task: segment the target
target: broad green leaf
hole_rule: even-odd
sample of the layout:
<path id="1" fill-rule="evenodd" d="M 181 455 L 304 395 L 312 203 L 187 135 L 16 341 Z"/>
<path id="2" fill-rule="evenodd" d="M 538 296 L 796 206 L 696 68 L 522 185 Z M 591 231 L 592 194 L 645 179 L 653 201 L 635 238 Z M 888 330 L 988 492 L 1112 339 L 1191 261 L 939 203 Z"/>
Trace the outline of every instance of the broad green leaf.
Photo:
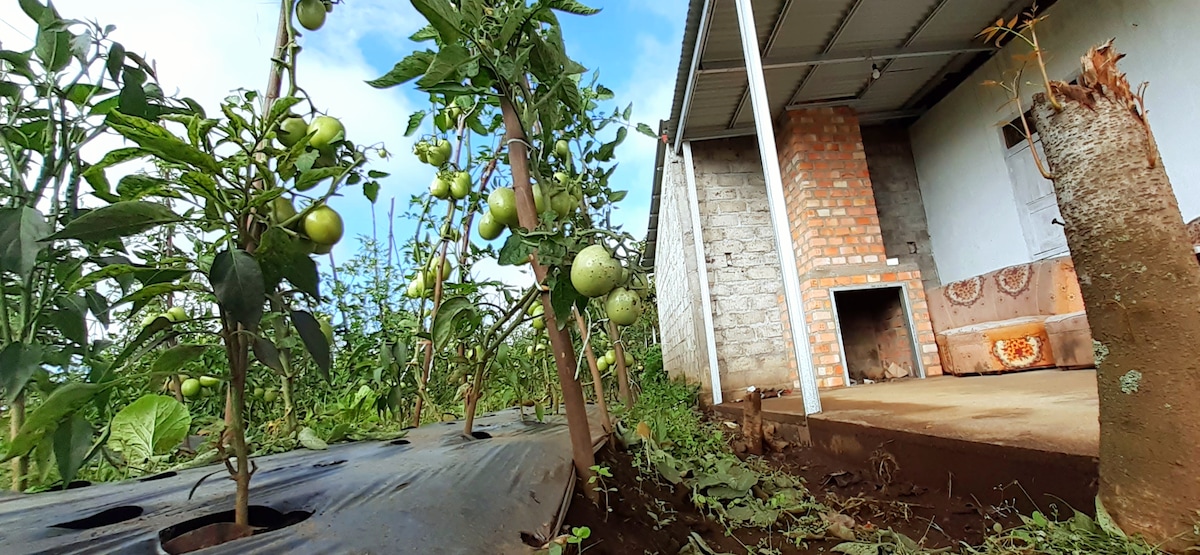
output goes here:
<path id="1" fill-rule="evenodd" d="M 561 327 L 573 319 L 572 307 L 581 301 L 587 303 L 587 298 L 581 295 L 576 291 L 568 277 L 564 276 L 559 276 L 552 285 L 551 301 L 554 315 L 556 322 Z"/>
<path id="2" fill-rule="evenodd" d="M 40 366 L 43 356 L 43 346 L 17 342 L 8 344 L 0 353 L 0 385 L 4 391 L 4 400 L 6 404 L 11 403 L 24 389 L 29 380 Z"/>
<path id="3" fill-rule="evenodd" d="M 269 113 L 268 122 L 274 124 L 285 116 L 293 106 L 301 102 L 301 98 L 288 96 L 278 99 L 273 102 Z"/>
<path id="4" fill-rule="evenodd" d="M 72 33 L 60 28 L 41 26 L 38 31 L 35 43 L 34 53 L 50 73 L 56 73 L 62 70 L 70 63 Z"/>
<path id="5" fill-rule="evenodd" d="M 113 82 L 119 82 L 126 55 L 125 49 L 121 43 L 114 42 L 110 48 L 106 62 L 106 68 L 110 77 Z"/>
<path id="6" fill-rule="evenodd" d="M 150 117 L 150 108 L 145 90 L 142 85 L 134 81 L 127 81 L 121 90 L 118 96 L 118 100 L 117 109 L 119 113 L 134 117 Z"/>
<path id="7" fill-rule="evenodd" d="M 420 126 L 427 114 L 427 112 L 423 110 L 414 113 L 410 116 L 407 127 L 405 132 L 405 136 L 410 136 L 419 129 Z"/>
<path id="8" fill-rule="evenodd" d="M 143 396 L 121 410 L 113 417 L 108 445 L 113 449 L 122 452 L 128 461 L 137 463 L 149 459 L 154 456 L 168 454 L 185 439 L 191 423 L 191 416 L 184 405 L 172 397 L 151 394 Z"/>
<path id="9" fill-rule="evenodd" d="M 142 328 L 134 338 L 125 347 L 112 362 L 112 368 L 118 368 L 130 357 L 150 338 L 162 331 L 172 327 L 173 325 L 167 317 L 159 316 Z"/>
<path id="10" fill-rule="evenodd" d="M 546 0 L 545 5 L 553 9 L 558 10 L 577 15 L 594 15 L 602 10 L 598 8 L 593 8 L 583 4 L 575 0 Z"/>
<path id="11" fill-rule="evenodd" d="M 37 258 L 43 247 L 39 241 L 52 232 L 51 226 L 40 212 L 30 207 L 0 209 L 0 271 L 7 271 L 26 278 L 36 265 Z"/>
<path id="12" fill-rule="evenodd" d="M 88 420 L 83 416 L 77 413 L 60 424 L 53 438 L 53 449 L 56 462 L 64 487 L 72 482 L 80 469 L 87 460 L 93 442 L 94 430 Z"/>
<path id="13" fill-rule="evenodd" d="M 7 62 L 10 70 L 14 73 L 23 76 L 32 80 L 34 78 L 34 74 L 30 66 L 31 52 L 18 52 L 7 50 L 0 50 L 0 60 Z"/>
<path id="14" fill-rule="evenodd" d="M 106 176 L 105 171 L 108 167 L 132 160 L 152 155 L 149 151 L 135 147 L 130 147 L 110 151 L 97 163 L 87 168 L 82 174 L 84 178 L 92 187 L 97 196 L 110 202 L 117 202 L 111 195 L 112 187 Z"/>
<path id="15" fill-rule="evenodd" d="M 215 256 L 209 274 L 209 280 L 213 287 L 214 293 L 226 316 L 244 325 L 247 330 L 253 331 L 257 329 L 263 310 L 266 294 L 262 269 L 254 258 L 243 250 L 224 250 Z"/>
<path id="16" fill-rule="evenodd" d="M 135 116 L 125 115 L 119 112 L 113 112 L 107 115 L 106 120 L 112 128 L 123 136 L 166 161 L 170 162 L 190 165 L 209 174 L 218 174 L 221 168 L 212 156 L 193 147 L 174 135 L 164 128 L 152 122 Z"/>
<path id="17" fill-rule="evenodd" d="M 430 51 L 419 51 L 411 54 L 399 62 L 386 74 L 376 79 L 367 81 L 368 85 L 381 89 L 393 87 L 403 84 L 425 74 L 434 60 L 434 54 Z"/>
<path id="18" fill-rule="evenodd" d="M 652 128 L 648 125 L 644 123 L 638 123 L 636 127 L 637 131 L 650 138 L 655 139 L 659 139 L 659 137 Z"/>
<path id="19" fill-rule="evenodd" d="M 12 458 L 26 455 L 42 442 L 43 438 L 55 431 L 60 421 L 79 410 L 91 400 L 93 396 L 103 389 L 100 385 L 88 383 L 70 382 L 55 389 L 53 393 L 27 417 L 26 421 L 9 445 L 9 449 L 1 463 Z"/>
<path id="20" fill-rule="evenodd" d="M 281 361 L 279 352 L 276 346 L 267 338 L 260 337 L 254 342 L 252 346 L 255 357 L 260 362 L 266 366 L 280 373 L 284 372 L 284 368 Z"/>
<path id="21" fill-rule="evenodd" d="M 58 16 L 54 9 L 42 3 L 38 0 L 19 0 L 20 7 L 29 18 L 40 25 L 49 25 L 57 20 Z"/>
<path id="22" fill-rule="evenodd" d="M 458 12 L 448 0 L 410 0 L 413 5 L 429 22 L 436 30 L 441 39 L 443 44 L 453 44 L 457 42 L 461 33 L 461 17 Z"/>
<path id="23" fill-rule="evenodd" d="M 109 310 L 110 306 L 106 297 L 95 290 L 89 289 L 84 292 L 87 302 L 90 311 L 100 324 L 106 327 L 110 325 L 110 319 Z"/>
<path id="24" fill-rule="evenodd" d="M 199 359 L 212 345 L 199 344 L 182 344 L 171 348 L 163 352 L 151 367 L 151 373 L 164 375 L 176 373 L 189 363 Z"/>
<path id="25" fill-rule="evenodd" d="M 328 449 L 328 445 L 317 434 L 314 430 L 306 426 L 301 429 L 298 434 L 298 440 L 305 448 L 313 450 L 324 450 Z"/>
<path id="26" fill-rule="evenodd" d="M 303 191 L 310 189 L 326 179 L 336 177 L 344 173 L 346 169 L 335 166 L 334 167 L 314 168 L 302 171 L 296 179 L 296 188 Z"/>
<path id="27" fill-rule="evenodd" d="M 1096 518 L 1095 523 L 1109 536 L 1113 538 L 1126 538 L 1127 535 L 1110 515 L 1106 509 L 1099 495 L 1095 499 Z"/>
<path id="28" fill-rule="evenodd" d="M 182 221 L 184 219 L 164 205 L 143 201 L 123 201 L 91 211 L 71 221 L 60 231 L 52 235 L 44 240 L 75 239 L 92 243 L 118 239 L 141 233 L 160 225 Z"/>
<path id="29" fill-rule="evenodd" d="M 613 203 L 618 202 L 622 200 L 627 197 L 628 191 L 613 191 L 609 196 L 609 202 Z"/>
<path id="30" fill-rule="evenodd" d="M 458 12 L 462 17 L 468 28 L 477 27 L 480 23 L 485 14 L 485 8 L 483 0 L 459 0 L 458 5 Z"/>
<path id="31" fill-rule="evenodd" d="M 131 174 L 122 178 L 118 183 L 116 191 L 120 198 L 125 201 L 138 200 L 150 196 L 158 196 L 175 198 L 179 196 L 170 189 L 170 181 L 164 179 L 142 174 Z"/>
<path id="32" fill-rule="evenodd" d="M 292 322 L 307 350 L 309 352 L 321 373 L 322 377 L 328 382 L 330 381 L 331 351 L 327 338 L 321 329 L 319 321 L 308 311 L 296 310 L 290 313 Z"/>
<path id="33" fill-rule="evenodd" d="M 472 315 L 476 309 L 470 300 L 464 297 L 451 297 L 444 300 L 437 308 L 432 327 L 434 349 L 439 351 L 445 348 L 456 335 L 463 317 Z"/>
<path id="34" fill-rule="evenodd" d="M 522 265 L 527 264 L 529 255 L 532 253 L 532 249 L 518 234 L 514 233 L 507 238 L 498 255 L 498 264 L 503 266 Z"/>
<path id="35" fill-rule="evenodd" d="M 145 286 L 115 301 L 111 306 L 120 306 L 132 302 L 131 311 L 136 312 L 146 305 L 150 300 L 169 293 L 190 291 L 203 292 L 207 290 L 203 284 L 194 282 L 181 282 L 177 283 L 158 283 Z"/>
<path id="36" fill-rule="evenodd" d="M 254 255 L 262 271 L 264 286 L 267 291 L 274 291 L 283 279 L 287 279 L 295 287 L 316 300 L 320 300 L 318 271 L 315 263 L 309 255 L 308 249 L 300 239 L 289 234 L 278 227 L 271 227 L 264 232 Z"/>
<path id="37" fill-rule="evenodd" d="M 373 204 L 377 201 L 380 188 L 380 184 L 375 181 L 366 182 L 363 187 L 364 196 Z"/>
<path id="38" fill-rule="evenodd" d="M 417 82 L 417 87 L 427 88 L 445 81 L 457 81 L 457 74 L 459 69 L 473 59 L 466 48 L 458 45 L 449 45 L 444 47 L 437 54 L 422 77 Z"/>
<path id="39" fill-rule="evenodd" d="M 97 84 L 90 84 L 78 83 L 67 89 L 65 97 L 70 101 L 78 105 L 83 105 L 89 102 L 93 97 L 106 95 L 114 92 Z"/>
<path id="40" fill-rule="evenodd" d="M 424 42 L 434 40 L 439 37 L 436 29 L 429 25 L 427 25 L 409 37 L 409 40 L 415 42 Z"/>
<path id="41" fill-rule="evenodd" d="M 85 318 L 87 310 L 87 301 L 85 297 L 74 295 L 63 295 L 56 300 L 59 309 L 50 313 L 51 322 L 57 327 L 64 337 L 78 345 L 87 345 L 87 331 Z"/>

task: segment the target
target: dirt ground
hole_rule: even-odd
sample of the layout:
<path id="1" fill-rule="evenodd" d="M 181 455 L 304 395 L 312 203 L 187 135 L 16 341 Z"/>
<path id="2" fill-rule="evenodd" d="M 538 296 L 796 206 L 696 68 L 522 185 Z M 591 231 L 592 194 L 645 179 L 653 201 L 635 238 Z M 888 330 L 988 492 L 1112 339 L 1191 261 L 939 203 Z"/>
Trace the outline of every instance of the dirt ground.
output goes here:
<path id="1" fill-rule="evenodd" d="M 804 478 L 809 489 L 825 504 L 853 518 L 858 525 L 898 531 L 931 548 L 959 545 L 959 541 L 978 546 L 985 531 L 997 521 L 1010 525 L 1013 518 L 994 507 L 978 507 L 973 500 L 934 494 L 920 484 L 890 481 L 889 475 L 894 472 L 887 460 L 872 461 L 872 468 L 852 468 L 811 448 L 791 447 L 765 457 L 771 466 Z M 611 470 L 614 476 L 607 484 L 618 491 L 609 493 L 609 512 L 590 503 L 577 491 L 565 520 L 567 526 L 589 526 L 592 535 L 584 544 L 588 553 L 599 555 L 677 554 L 687 542 L 689 534 L 696 532 L 714 551 L 741 554 L 765 540 L 785 554 L 827 553 L 838 541 L 809 541 L 806 547 L 796 547 L 779 534 L 769 537 L 760 530 L 742 529 L 729 536 L 722 525 L 700 513 L 690 501 L 690 492 L 681 486 L 668 491 L 649 480 L 639 480 L 630 455 L 606 448 L 597 455 Z"/>

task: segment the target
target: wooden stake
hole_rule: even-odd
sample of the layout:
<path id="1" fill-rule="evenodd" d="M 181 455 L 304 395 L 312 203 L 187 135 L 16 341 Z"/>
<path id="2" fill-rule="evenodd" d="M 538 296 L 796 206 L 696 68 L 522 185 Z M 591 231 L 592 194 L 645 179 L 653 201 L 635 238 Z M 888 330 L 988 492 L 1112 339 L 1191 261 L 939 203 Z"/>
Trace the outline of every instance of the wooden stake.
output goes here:
<path id="1" fill-rule="evenodd" d="M 763 452 L 763 433 L 761 412 L 762 396 L 756 387 L 751 389 L 746 396 L 743 411 L 743 434 L 746 444 L 748 453 L 761 456 Z"/>
<path id="2" fill-rule="evenodd" d="M 591 331 L 578 309 L 573 308 L 574 315 L 579 329 L 582 343 L 593 380 L 597 403 L 602 415 L 602 425 L 606 434 L 611 434 L 612 430 L 611 418 L 607 407 L 601 374 L 598 367 L 595 351 L 590 343 Z"/>
<path id="3" fill-rule="evenodd" d="M 627 407 L 631 407 L 634 401 L 629 381 L 628 370 L 625 363 L 625 355 L 623 343 L 620 339 L 619 328 L 609 319 L 608 326 L 609 337 L 614 347 L 616 358 L 616 363 L 619 391 L 622 401 Z"/>

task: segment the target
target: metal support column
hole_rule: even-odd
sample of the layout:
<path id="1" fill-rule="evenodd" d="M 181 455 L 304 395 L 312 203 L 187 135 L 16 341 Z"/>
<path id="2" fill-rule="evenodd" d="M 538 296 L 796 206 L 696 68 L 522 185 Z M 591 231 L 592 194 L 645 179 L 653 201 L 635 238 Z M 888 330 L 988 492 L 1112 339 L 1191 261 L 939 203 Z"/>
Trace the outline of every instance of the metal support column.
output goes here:
<path id="1" fill-rule="evenodd" d="M 695 176 L 694 162 L 690 141 L 682 143 L 684 167 L 692 226 L 702 313 L 706 338 L 713 405 L 722 404 L 723 398 L 715 337 L 715 329 L 706 258 L 703 239 L 698 200 L 699 192 Z"/>
<path id="2" fill-rule="evenodd" d="M 819 392 L 810 352 L 806 321 L 804 316 L 798 270 L 787 211 L 777 148 L 761 60 L 751 0 L 735 0 L 738 21 L 762 163 L 767 185 L 768 201 L 780 263 L 794 352 L 798 367 L 799 386 L 803 396 L 806 414 L 813 414 L 821 411 Z"/>

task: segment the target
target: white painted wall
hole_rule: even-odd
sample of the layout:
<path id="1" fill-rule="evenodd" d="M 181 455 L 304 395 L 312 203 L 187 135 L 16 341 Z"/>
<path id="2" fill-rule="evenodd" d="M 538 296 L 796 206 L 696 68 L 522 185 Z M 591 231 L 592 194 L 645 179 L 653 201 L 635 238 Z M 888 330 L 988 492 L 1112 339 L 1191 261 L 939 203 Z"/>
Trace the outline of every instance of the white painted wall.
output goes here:
<path id="1" fill-rule="evenodd" d="M 982 86 L 985 80 L 999 80 L 1015 66 L 1011 56 L 1028 52 L 1026 44 L 1014 41 L 914 124 L 910 132 L 935 258 L 943 284 L 1033 260 L 1025 241 L 1012 185 L 1005 163 L 1005 149 L 999 126 L 1019 114 L 1002 89 Z M 1149 117 L 1185 221 L 1200 216 L 1200 140 L 1200 94 L 1195 90 L 1196 53 L 1200 48 L 1200 1 L 1191 0 L 1061 0 L 1046 13 L 1050 17 L 1038 26 L 1040 41 L 1049 54 L 1048 71 L 1052 79 L 1072 80 L 1078 73 L 1079 59 L 1089 48 L 1116 36 L 1116 49 L 1129 55 L 1121 64 L 1131 83 L 1150 82 L 1146 100 Z M 1023 86 L 1023 104 L 1026 108 L 1037 87 Z M 1028 71 L 1022 82 L 1037 81 L 1035 71 Z"/>

